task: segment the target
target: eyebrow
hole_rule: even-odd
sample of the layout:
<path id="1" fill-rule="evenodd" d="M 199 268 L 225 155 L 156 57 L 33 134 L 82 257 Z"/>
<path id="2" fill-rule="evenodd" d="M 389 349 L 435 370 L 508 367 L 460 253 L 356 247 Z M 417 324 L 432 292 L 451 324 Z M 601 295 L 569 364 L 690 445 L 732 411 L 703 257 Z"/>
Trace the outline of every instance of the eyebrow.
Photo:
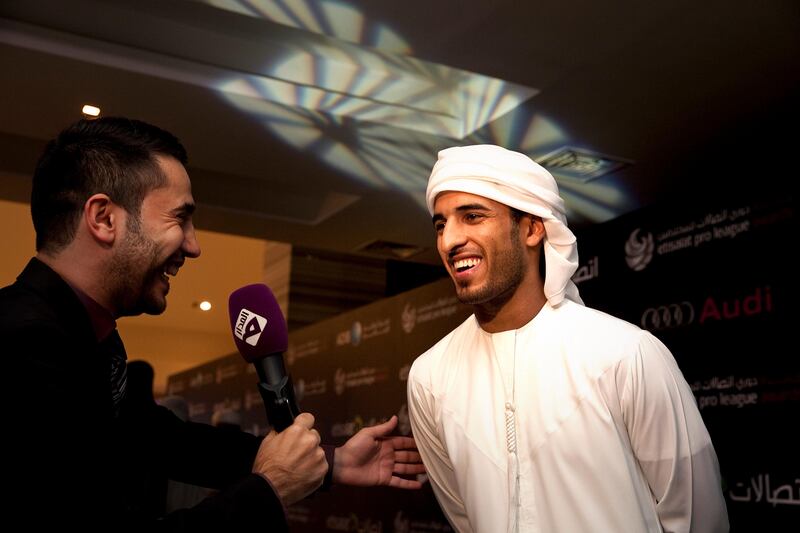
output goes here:
<path id="1" fill-rule="evenodd" d="M 487 206 L 479 203 L 474 203 L 470 204 L 466 204 L 459 206 L 455 209 L 456 212 L 475 211 L 487 211 L 491 209 Z M 439 221 L 445 220 L 445 217 L 439 213 L 433 215 L 432 222 L 434 225 Z"/>
<path id="2" fill-rule="evenodd" d="M 196 204 L 189 202 L 187 202 L 172 210 L 172 213 L 176 215 L 192 215 L 196 208 Z"/>

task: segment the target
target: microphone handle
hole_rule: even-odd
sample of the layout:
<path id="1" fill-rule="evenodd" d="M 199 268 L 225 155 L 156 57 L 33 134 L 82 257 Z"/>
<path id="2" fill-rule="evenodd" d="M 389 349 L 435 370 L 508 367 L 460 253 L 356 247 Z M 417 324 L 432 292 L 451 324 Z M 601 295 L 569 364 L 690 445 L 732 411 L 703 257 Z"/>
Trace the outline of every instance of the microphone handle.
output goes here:
<path id="1" fill-rule="evenodd" d="M 261 382 L 258 383 L 258 388 L 265 405 L 268 421 L 273 428 L 278 432 L 282 431 L 292 424 L 296 416 L 301 414 L 295 398 L 294 391 L 290 376 L 285 375 L 280 383 L 272 384 Z"/>
<path id="2" fill-rule="evenodd" d="M 256 368 L 259 379 L 258 388 L 265 406 L 268 422 L 279 433 L 292 424 L 296 416 L 300 415 L 300 410 L 296 400 L 292 381 L 290 376 L 286 373 L 282 357 L 280 353 L 263 358 L 255 363 Z"/>

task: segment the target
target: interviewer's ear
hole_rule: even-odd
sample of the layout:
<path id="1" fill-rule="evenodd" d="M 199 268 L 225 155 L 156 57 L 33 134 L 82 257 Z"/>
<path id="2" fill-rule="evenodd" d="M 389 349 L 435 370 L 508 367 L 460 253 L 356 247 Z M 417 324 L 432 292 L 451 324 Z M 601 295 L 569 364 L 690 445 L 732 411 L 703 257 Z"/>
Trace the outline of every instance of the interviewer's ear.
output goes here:
<path id="1" fill-rule="evenodd" d="M 90 235 L 98 242 L 106 246 L 111 246 L 116 238 L 121 220 L 121 212 L 122 208 L 114 203 L 106 194 L 98 193 L 88 198 L 84 205 L 83 214 L 83 219 Z"/>

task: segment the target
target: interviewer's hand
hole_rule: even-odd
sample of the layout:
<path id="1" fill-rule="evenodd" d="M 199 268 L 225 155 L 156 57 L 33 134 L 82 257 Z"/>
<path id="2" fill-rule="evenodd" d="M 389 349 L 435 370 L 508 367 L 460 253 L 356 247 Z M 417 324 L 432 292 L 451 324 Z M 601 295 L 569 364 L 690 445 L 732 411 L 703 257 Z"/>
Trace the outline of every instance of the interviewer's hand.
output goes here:
<path id="1" fill-rule="evenodd" d="M 387 486 L 404 489 L 419 489 L 422 485 L 419 481 L 402 477 L 426 472 L 412 437 L 390 436 L 398 422 L 397 416 L 392 416 L 389 420 L 381 424 L 363 428 L 346 442 L 342 447 L 337 448 L 334 457 L 333 481 L 338 483 L 356 486 Z"/>
<path id="2" fill-rule="evenodd" d="M 314 417 L 309 413 L 302 413 L 295 420 L 293 424 L 280 433 L 273 431 L 262 441 L 253 465 L 252 471 L 267 478 L 284 504 L 288 506 L 305 497 L 321 486 L 328 467 L 323 449 L 320 446 L 320 434 L 313 429 Z"/>

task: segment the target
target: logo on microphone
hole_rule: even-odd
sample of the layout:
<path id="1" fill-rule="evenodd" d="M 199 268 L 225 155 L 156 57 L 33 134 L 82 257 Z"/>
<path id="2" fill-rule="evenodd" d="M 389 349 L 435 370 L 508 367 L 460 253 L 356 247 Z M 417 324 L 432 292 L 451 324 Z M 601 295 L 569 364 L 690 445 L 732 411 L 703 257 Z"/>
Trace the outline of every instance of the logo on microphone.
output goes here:
<path id="1" fill-rule="evenodd" d="M 261 334 L 267 323 L 267 319 L 253 312 L 243 308 L 240 312 L 235 325 L 234 333 L 236 337 L 252 346 L 256 346 Z"/>

